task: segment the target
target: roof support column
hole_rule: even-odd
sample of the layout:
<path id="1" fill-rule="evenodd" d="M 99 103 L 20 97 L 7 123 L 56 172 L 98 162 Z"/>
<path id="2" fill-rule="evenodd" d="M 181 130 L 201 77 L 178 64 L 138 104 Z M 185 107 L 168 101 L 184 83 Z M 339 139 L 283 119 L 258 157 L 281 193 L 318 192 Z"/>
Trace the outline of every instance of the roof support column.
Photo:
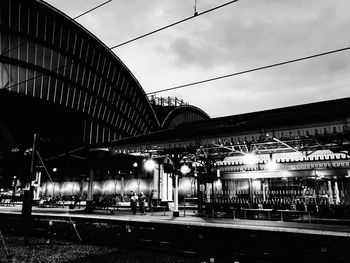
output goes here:
<path id="1" fill-rule="evenodd" d="M 86 205 L 86 209 L 87 211 L 91 211 L 92 210 L 93 194 L 93 189 L 94 173 L 94 169 L 92 168 L 90 168 L 89 174 L 88 187 L 87 196 Z"/>
<path id="2" fill-rule="evenodd" d="M 175 170 L 175 176 L 174 174 L 173 180 L 175 180 L 174 185 L 174 208 L 173 215 L 174 217 L 178 217 L 179 216 L 178 201 L 178 179 L 179 181 L 178 175 Z"/>

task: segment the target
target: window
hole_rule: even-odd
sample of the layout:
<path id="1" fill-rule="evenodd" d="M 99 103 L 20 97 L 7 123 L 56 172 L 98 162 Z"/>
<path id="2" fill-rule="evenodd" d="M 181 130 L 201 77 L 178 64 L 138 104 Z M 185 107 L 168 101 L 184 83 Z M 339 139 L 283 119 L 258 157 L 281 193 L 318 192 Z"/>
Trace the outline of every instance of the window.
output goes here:
<path id="1" fill-rule="evenodd" d="M 27 71 L 27 76 L 26 89 L 26 93 L 24 94 L 29 95 L 33 95 L 34 78 L 34 71 L 29 69 Z"/>
<path id="2" fill-rule="evenodd" d="M 54 102 L 55 102 L 55 98 L 58 82 L 59 81 L 55 78 L 52 78 L 51 76 L 51 82 L 50 80 L 51 87 L 48 92 L 48 100 Z"/>
<path id="3" fill-rule="evenodd" d="M 51 61 L 51 54 L 52 50 L 47 48 L 44 48 L 44 68 L 49 69 L 50 69 Z"/>
<path id="4" fill-rule="evenodd" d="M 24 95 L 26 91 L 26 81 L 27 83 L 26 74 L 26 69 L 20 67 L 18 72 L 19 76 L 19 92 L 23 93 Z"/>
<path id="5" fill-rule="evenodd" d="M 106 75 L 108 80 L 110 80 L 111 65 L 112 64 L 109 60 L 108 65 L 107 75 Z"/>
<path id="6" fill-rule="evenodd" d="M 70 75 L 71 69 L 73 65 L 73 60 L 71 58 L 67 57 L 66 58 L 65 64 L 62 67 L 63 72 L 63 76 L 66 78 L 70 78 Z"/>
<path id="7" fill-rule="evenodd" d="M 29 31 L 30 35 L 34 36 L 32 37 L 36 36 L 36 28 L 37 22 L 36 24 L 37 15 L 37 11 L 35 9 L 31 8 L 30 7 L 28 11 L 29 20 L 28 18 L 29 24 Z"/>
<path id="8" fill-rule="evenodd" d="M 24 6 L 23 7 L 20 3 L 20 31 L 28 33 L 28 8 Z"/>
<path id="9" fill-rule="evenodd" d="M 78 103 L 78 94 L 77 94 L 78 92 L 76 87 L 71 87 L 71 93 L 73 93 L 72 95 L 72 99 L 71 108 L 73 109 L 77 109 Z"/>
<path id="10" fill-rule="evenodd" d="M 19 41 L 19 48 L 18 46 L 19 52 L 19 58 L 22 62 L 23 61 L 27 62 L 27 44 L 28 44 L 26 40 L 22 38 L 20 38 Z"/>
<path id="11" fill-rule="evenodd" d="M 55 46 L 61 47 L 61 38 L 62 26 L 57 20 L 57 22 L 55 21 L 54 35 L 53 36 Z"/>
<path id="12" fill-rule="evenodd" d="M 10 58 L 18 59 L 19 57 L 19 50 L 18 48 L 19 44 L 19 40 L 17 36 L 9 35 L 9 42 L 10 46 L 9 47 L 9 51 L 8 53 Z"/>
<path id="13" fill-rule="evenodd" d="M 48 95 L 48 91 L 50 88 L 49 83 L 49 79 L 50 77 L 46 75 L 44 75 L 43 74 L 42 79 L 40 94 L 40 98 L 42 99 L 46 99 Z"/>
<path id="14" fill-rule="evenodd" d="M 55 44 L 54 41 L 54 33 L 55 21 L 51 18 L 53 17 L 49 17 L 48 19 L 47 17 L 46 26 L 46 41 L 50 43 L 51 44 Z"/>
<path id="15" fill-rule="evenodd" d="M 34 87 L 33 96 L 36 97 L 40 97 L 41 88 L 42 82 L 42 78 L 43 76 L 39 73 L 41 72 L 36 72 L 36 76 L 34 80 Z"/>
<path id="16" fill-rule="evenodd" d="M 37 37 L 42 40 L 45 40 L 45 34 L 46 36 L 45 27 L 45 22 L 46 18 L 44 17 L 43 12 L 38 12 L 37 15 Z"/>
<path id="17" fill-rule="evenodd" d="M 19 9 L 18 2 L 14 1 L 9 1 L 9 9 L 8 9 L 10 13 L 10 27 L 14 29 L 14 30 L 18 30 L 19 28 Z"/>
<path id="18" fill-rule="evenodd" d="M 57 68 L 60 66 L 58 65 L 59 59 L 59 55 L 56 51 L 52 50 L 51 59 L 51 64 L 50 68 L 52 71 L 57 70 Z"/>
<path id="19" fill-rule="evenodd" d="M 0 14 L 1 24 L 6 25 L 4 26 L 8 26 L 9 24 L 9 13 L 10 15 L 9 8 L 9 2 L 5 1 L 0 1 Z"/>

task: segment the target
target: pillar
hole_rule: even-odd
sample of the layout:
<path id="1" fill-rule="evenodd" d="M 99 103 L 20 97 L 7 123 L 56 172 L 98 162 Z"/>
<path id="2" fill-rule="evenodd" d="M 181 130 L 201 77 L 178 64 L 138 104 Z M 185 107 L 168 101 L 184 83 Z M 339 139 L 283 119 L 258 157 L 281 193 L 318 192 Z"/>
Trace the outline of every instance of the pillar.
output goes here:
<path id="1" fill-rule="evenodd" d="M 80 196 L 83 197 L 84 195 L 84 179 L 81 180 L 81 181 Z"/>
<path id="2" fill-rule="evenodd" d="M 161 175 L 161 188 L 160 193 L 162 202 L 163 201 L 168 201 L 167 190 L 168 185 L 166 184 L 168 184 L 167 179 L 167 173 L 166 175 L 163 171 Z"/>
<path id="3" fill-rule="evenodd" d="M 339 204 L 340 202 L 340 195 L 338 186 L 338 182 L 336 180 L 334 183 L 334 190 L 335 200 L 335 204 Z"/>
<path id="4" fill-rule="evenodd" d="M 266 184 L 264 180 L 262 184 L 263 190 L 262 189 L 263 192 L 263 201 L 266 201 Z"/>
<path id="5" fill-rule="evenodd" d="M 86 210 L 88 211 L 92 210 L 93 194 L 93 188 L 94 174 L 94 170 L 92 169 L 90 169 L 89 174 L 88 188 L 87 195 L 86 206 Z"/>
<path id="6" fill-rule="evenodd" d="M 175 185 L 174 190 L 174 207 L 173 216 L 177 217 L 179 216 L 178 203 L 178 176 L 179 175 L 175 174 L 174 179 L 175 180 L 174 187 Z"/>
<path id="7" fill-rule="evenodd" d="M 198 212 L 199 214 L 202 213 L 202 196 L 200 184 L 200 177 L 201 173 L 197 173 L 197 190 L 198 206 Z"/>
<path id="8" fill-rule="evenodd" d="M 121 196 L 124 197 L 125 182 L 125 179 L 123 175 L 121 178 Z"/>
<path id="9" fill-rule="evenodd" d="M 251 179 L 248 179 L 249 187 L 249 199 L 250 205 L 252 208 L 254 200 L 253 183 L 252 185 L 253 179 L 249 178 Z"/>
<path id="10" fill-rule="evenodd" d="M 328 186 L 329 198 L 329 202 L 330 204 L 334 204 L 333 196 L 333 192 L 332 187 L 331 180 L 328 180 Z"/>
<path id="11" fill-rule="evenodd" d="M 160 180 L 158 172 L 158 168 L 156 168 L 152 171 L 153 175 L 153 195 L 155 199 L 160 199 L 160 191 L 159 186 Z"/>
<path id="12" fill-rule="evenodd" d="M 39 199 L 39 190 L 41 183 L 41 171 L 37 171 L 36 174 L 36 178 L 35 180 L 36 184 L 34 190 L 34 199 Z"/>

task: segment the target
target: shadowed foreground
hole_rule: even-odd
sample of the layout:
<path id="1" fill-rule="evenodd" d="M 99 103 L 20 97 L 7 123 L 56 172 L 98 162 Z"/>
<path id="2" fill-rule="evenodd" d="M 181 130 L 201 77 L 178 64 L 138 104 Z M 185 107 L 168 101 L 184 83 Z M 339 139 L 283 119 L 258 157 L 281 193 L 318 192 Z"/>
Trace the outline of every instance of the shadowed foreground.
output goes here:
<path id="1" fill-rule="evenodd" d="M 2 244 L 0 248 L 0 262 L 25 263 L 33 262 L 34 263 L 58 263 L 63 262 L 76 263 L 103 262 L 105 263 L 114 262 L 180 262 L 187 263 L 198 262 L 198 260 L 192 259 L 185 259 L 181 257 L 166 255 L 159 253 L 142 251 L 138 250 L 122 248 L 117 248 L 84 244 L 79 244 L 65 241 L 53 240 L 49 243 L 47 243 L 48 239 L 34 237 L 30 239 L 30 245 L 23 245 L 23 237 L 15 235 L 4 234 L 4 237 L 7 249 L 10 255 L 9 259 L 6 258 L 6 252 Z"/>

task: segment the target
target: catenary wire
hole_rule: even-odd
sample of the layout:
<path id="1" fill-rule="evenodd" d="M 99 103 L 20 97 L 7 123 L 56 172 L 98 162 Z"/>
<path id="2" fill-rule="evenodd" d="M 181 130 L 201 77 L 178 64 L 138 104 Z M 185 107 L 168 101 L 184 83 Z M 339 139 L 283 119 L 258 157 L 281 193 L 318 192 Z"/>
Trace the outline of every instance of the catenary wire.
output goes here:
<path id="1" fill-rule="evenodd" d="M 231 4 L 240 1 L 238 0 L 234 0 L 223 4 L 207 10 L 203 12 L 199 13 L 195 13 L 195 15 L 186 18 L 173 23 L 160 28 L 150 32 L 134 38 L 127 41 L 121 43 L 117 45 L 110 47 L 111 50 L 116 48 L 127 44 L 140 39 L 148 36 L 158 32 L 166 29 L 184 22 L 199 16 L 206 14 L 210 12 L 218 9 Z"/>
<path id="2" fill-rule="evenodd" d="M 112 1 L 113 0 L 108 0 L 110 1 L 107 1 L 89 10 L 88 10 L 85 12 L 71 19 L 76 20 L 77 18 L 81 18 L 79 17 L 86 15 L 84 14 L 90 13 L 90 12 L 95 10 L 103 6 Z"/>
<path id="3" fill-rule="evenodd" d="M 194 82 L 169 88 L 163 89 L 158 90 L 146 93 L 148 95 L 154 95 L 157 93 L 159 93 L 174 90 L 201 84 L 218 80 L 231 77 L 248 73 L 261 70 L 293 63 L 318 57 L 327 55 L 344 51 L 350 50 L 350 47 L 346 47 L 344 48 L 338 49 L 321 53 L 299 58 L 281 62 L 264 66 L 259 67 L 247 70 L 237 72 L 229 74 L 203 80 Z"/>
<path id="4" fill-rule="evenodd" d="M 193 16 L 190 17 L 182 20 L 154 31 L 151 32 L 139 37 L 133 39 L 118 45 L 111 48 L 109 49 L 112 49 L 122 45 L 124 45 L 131 42 L 157 32 L 178 24 L 188 20 L 194 18 Z M 211 9 L 209 9 L 197 15 L 194 16 L 197 16 L 202 15 L 220 8 L 239 1 L 240 0 L 234 0 L 218 6 Z M 4 89 L 10 90 L 14 87 L 18 86 L 19 85 L 43 76 L 43 74 L 39 74 L 39 75 L 33 77 L 17 83 L 16 83 Z M 81 16 L 86 14 L 112 1 L 112 0 L 105 2 L 96 7 L 89 10 L 74 18 L 71 19 L 74 20 Z M 75 63 L 75 61 L 73 61 L 73 62 L 54 69 L 55 71 L 58 70 L 64 69 L 69 66 Z M 1 55 L 19 47 L 27 43 L 29 41 L 25 41 L 25 42 L 13 48 L 2 53 Z"/>

